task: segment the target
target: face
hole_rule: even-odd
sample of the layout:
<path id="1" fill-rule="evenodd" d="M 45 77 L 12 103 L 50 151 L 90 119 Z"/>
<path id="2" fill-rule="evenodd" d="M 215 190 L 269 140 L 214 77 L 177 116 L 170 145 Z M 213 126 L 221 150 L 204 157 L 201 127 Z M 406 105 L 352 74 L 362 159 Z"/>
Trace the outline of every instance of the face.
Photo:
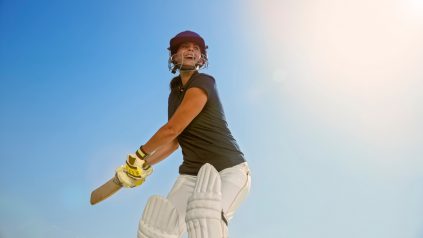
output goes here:
<path id="1" fill-rule="evenodd" d="M 199 46 L 194 43 L 190 42 L 187 42 L 180 45 L 174 57 L 174 59 L 176 62 L 176 64 L 182 64 L 183 66 L 194 67 L 199 64 L 201 64 L 202 59 L 201 58 L 201 49 Z"/>

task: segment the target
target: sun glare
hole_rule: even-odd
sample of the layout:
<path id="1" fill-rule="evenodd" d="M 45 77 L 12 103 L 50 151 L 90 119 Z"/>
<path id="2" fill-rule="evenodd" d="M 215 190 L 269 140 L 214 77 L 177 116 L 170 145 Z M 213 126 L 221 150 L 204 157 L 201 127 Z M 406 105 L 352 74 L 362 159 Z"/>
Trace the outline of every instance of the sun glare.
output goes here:
<path id="1" fill-rule="evenodd" d="M 418 96 L 413 94 L 414 90 L 418 83 L 422 53 L 423 31 L 415 25 L 405 21 L 398 13 L 398 2 L 386 1 L 363 1 L 316 1 L 307 3 L 293 3 L 269 1 L 268 4 L 258 4 L 250 7 L 259 18 L 256 23 L 259 34 L 267 43 L 261 57 L 266 59 L 265 71 L 271 72 L 267 86 L 272 89 L 276 85 L 284 87 L 295 87 L 295 93 L 290 96 L 301 99 L 292 101 L 303 101 L 302 105 L 298 105 L 309 111 L 311 118 L 319 119 L 323 126 L 348 133 L 362 143 L 368 144 L 370 148 L 378 150 L 389 149 L 405 152 L 415 142 L 418 123 L 417 106 L 414 102 Z M 422 16 L 423 0 L 409 0 L 410 9 Z"/>

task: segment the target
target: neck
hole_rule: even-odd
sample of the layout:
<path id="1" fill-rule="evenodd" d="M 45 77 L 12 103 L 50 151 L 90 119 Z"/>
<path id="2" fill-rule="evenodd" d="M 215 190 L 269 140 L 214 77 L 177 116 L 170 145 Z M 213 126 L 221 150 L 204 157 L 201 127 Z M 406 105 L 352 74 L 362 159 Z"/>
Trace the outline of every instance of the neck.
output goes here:
<path id="1" fill-rule="evenodd" d="M 195 72 L 197 71 L 193 70 L 180 70 L 180 77 L 183 85 L 185 85 L 194 73 Z"/>

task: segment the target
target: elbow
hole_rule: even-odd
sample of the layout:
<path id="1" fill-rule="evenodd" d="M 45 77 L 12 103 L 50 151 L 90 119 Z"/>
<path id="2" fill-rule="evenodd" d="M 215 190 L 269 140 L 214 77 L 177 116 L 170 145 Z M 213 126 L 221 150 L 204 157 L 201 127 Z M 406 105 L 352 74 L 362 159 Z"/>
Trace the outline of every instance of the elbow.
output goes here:
<path id="1" fill-rule="evenodd" d="M 179 144 L 177 140 L 174 140 L 172 146 L 172 151 L 176 151 L 179 147 Z"/>
<path id="2" fill-rule="evenodd" d="M 169 138 L 173 140 L 174 139 L 183 131 L 181 129 L 172 125 L 168 123 L 169 124 L 166 124 L 163 128 L 165 131 L 165 133 L 168 137 Z"/>

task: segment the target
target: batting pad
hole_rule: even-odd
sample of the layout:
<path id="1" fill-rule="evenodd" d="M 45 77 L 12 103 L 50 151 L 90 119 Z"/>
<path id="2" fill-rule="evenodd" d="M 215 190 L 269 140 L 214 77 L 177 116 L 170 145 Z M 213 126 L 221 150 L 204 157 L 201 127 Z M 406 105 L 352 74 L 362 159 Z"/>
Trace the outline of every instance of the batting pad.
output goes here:
<path id="1" fill-rule="evenodd" d="M 188 201 L 186 220 L 189 238 L 218 238 L 227 237 L 227 227 L 222 218 L 222 205 L 221 201 L 222 197 L 221 190 L 221 183 L 220 176 L 216 169 L 211 164 L 204 164 L 201 168 L 197 176 L 197 180 L 193 194 Z"/>
<path id="2" fill-rule="evenodd" d="M 152 196 L 148 201 L 139 224 L 138 234 L 138 238 L 179 238 L 183 232 L 184 227 L 183 222 L 184 222 L 180 217 L 177 210 L 170 201 L 166 199 L 159 196 Z"/>

